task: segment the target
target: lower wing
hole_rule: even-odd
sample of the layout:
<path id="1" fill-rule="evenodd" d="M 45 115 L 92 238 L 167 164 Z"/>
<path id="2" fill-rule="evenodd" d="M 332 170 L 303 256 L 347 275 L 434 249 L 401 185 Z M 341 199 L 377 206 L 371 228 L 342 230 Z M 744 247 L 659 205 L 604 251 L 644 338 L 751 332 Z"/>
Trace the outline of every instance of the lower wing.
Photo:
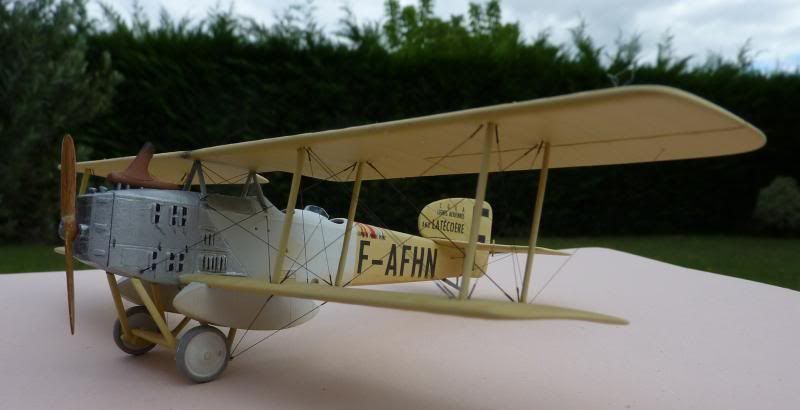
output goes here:
<path id="1" fill-rule="evenodd" d="M 200 274 L 181 275 L 181 282 L 187 284 L 195 282 L 205 284 L 210 287 L 240 292 L 247 292 L 351 304 L 468 317 L 490 319 L 513 319 L 534 320 L 551 319 L 578 320 L 609 324 L 626 325 L 627 321 L 617 317 L 586 311 L 547 305 L 503 302 L 486 300 L 458 300 L 420 294 L 316 285 L 287 283 L 283 284 L 269 283 L 262 279 L 258 280 L 247 278 Z"/>

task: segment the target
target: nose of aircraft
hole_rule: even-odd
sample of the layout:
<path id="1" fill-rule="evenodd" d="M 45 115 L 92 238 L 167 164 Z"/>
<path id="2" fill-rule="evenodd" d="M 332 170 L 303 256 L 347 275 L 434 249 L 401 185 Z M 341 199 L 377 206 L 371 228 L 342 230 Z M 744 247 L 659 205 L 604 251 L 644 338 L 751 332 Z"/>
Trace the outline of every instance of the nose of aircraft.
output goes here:
<path id="1" fill-rule="evenodd" d="M 84 224 L 78 224 L 78 230 L 77 235 L 75 239 L 79 238 L 85 234 L 88 230 L 88 225 Z M 65 239 L 64 225 L 63 221 L 60 220 L 58 230 L 58 237 L 63 240 Z M 80 214 L 76 213 L 76 219 L 79 219 Z"/>

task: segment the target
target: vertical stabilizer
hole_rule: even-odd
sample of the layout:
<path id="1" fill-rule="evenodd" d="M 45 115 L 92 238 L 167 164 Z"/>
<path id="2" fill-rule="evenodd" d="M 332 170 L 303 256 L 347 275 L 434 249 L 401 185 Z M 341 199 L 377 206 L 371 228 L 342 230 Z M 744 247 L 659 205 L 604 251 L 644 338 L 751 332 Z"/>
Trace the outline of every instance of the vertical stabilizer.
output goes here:
<path id="1" fill-rule="evenodd" d="M 418 219 L 418 228 L 421 236 L 433 239 L 442 239 L 456 241 L 467 241 L 469 235 L 474 199 L 466 198 L 448 198 L 429 203 L 421 212 Z M 478 243 L 490 243 L 493 212 L 490 204 L 484 201 L 482 212 L 481 224 L 478 239 Z"/>

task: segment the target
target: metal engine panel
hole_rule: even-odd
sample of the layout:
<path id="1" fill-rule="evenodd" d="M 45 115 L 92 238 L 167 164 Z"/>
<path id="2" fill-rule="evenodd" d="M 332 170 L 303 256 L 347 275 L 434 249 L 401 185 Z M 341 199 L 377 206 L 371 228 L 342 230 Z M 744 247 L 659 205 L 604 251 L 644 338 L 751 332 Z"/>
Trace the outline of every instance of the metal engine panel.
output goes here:
<path id="1" fill-rule="evenodd" d="M 119 275 L 139 278 L 161 284 L 179 284 L 179 275 L 187 273 L 210 273 L 243 276 L 246 272 L 207 215 L 207 203 L 198 192 L 145 189 L 129 189 L 86 194 L 78 197 L 77 218 L 81 228 L 76 243 L 76 257 L 87 264 Z M 229 197 L 235 202 L 248 202 L 246 198 Z"/>

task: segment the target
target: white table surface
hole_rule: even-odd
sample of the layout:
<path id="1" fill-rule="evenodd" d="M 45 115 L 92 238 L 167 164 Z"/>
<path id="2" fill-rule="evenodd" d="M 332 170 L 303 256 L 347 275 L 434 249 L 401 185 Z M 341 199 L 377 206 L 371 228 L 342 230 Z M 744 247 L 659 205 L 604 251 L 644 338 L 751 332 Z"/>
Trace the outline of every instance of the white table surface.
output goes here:
<path id="1" fill-rule="evenodd" d="M 571 257 L 536 300 L 540 302 L 597 311 L 630 319 L 630 326 L 612 326 L 572 321 L 487 321 L 327 303 L 314 320 L 296 328 L 285 330 L 233 360 L 218 381 L 200 385 L 188 383 L 177 371 L 172 353 L 160 347 L 141 357 L 130 357 L 117 349 L 110 334 L 115 315 L 104 274 L 97 270 L 76 272 L 77 333 L 69 336 L 64 279 L 62 272 L 0 275 L 0 408 L 191 408 L 195 409 L 272 408 L 477 408 L 754 409 L 800 409 L 800 292 L 675 266 L 608 249 L 584 248 Z M 532 295 L 553 277 L 566 257 L 538 256 Z M 514 266 L 508 258 L 492 263 L 489 274 L 506 289 L 514 290 Z M 479 281 L 476 297 L 505 298 L 485 277 Z M 383 287 L 387 289 L 440 293 L 431 282 Z M 239 351 L 269 333 L 251 331 L 239 347 Z"/>

